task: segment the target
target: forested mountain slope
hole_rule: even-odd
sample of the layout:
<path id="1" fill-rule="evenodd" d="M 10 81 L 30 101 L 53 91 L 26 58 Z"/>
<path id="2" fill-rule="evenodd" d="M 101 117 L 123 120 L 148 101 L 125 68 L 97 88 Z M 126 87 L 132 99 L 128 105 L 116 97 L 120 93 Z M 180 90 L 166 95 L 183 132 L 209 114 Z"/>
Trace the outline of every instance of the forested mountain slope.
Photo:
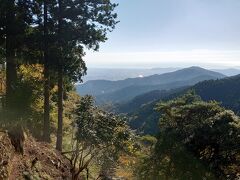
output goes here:
<path id="1" fill-rule="evenodd" d="M 96 96 L 97 103 L 100 104 L 104 104 L 109 102 L 114 103 L 122 103 L 126 102 L 143 93 L 145 93 L 154 90 L 167 90 L 178 89 L 182 87 L 189 86 L 193 85 L 197 83 L 205 80 L 216 79 L 216 77 L 207 75 L 203 75 L 184 81 L 176 81 L 169 83 L 165 84 L 151 85 L 135 85 L 129 86 L 125 88 L 118 90 L 114 92 L 100 95 Z"/>
<path id="2" fill-rule="evenodd" d="M 170 90 L 154 90 L 137 96 L 131 100 L 127 102 L 118 104 L 116 104 L 116 108 L 115 108 L 117 112 L 122 113 L 130 113 L 135 111 L 142 107 L 155 101 L 166 97 L 172 94 L 174 94 L 178 92 L 182 92 L 183 90 L 188 88 L 190 86 L 185 86 L 183 87 Z"/>
<path id="3" fill-rule="evenodd" d="M 240 75 L 235 76 L 217 80 L 210 80 L 201 82 L 191 87 L 185 89 L 181 91 L 170 93 L 166 93 L 165 97 L 161 91 L 153 91 L 142 95 L 137 97 L 139 103 L 138 105 L 139 109 L 135 110 L 137 108 L 133 106 L 133 112 L 129 109 L 134 101 L 130 101 L 130 102 L 123 105 L 118 109 L 122 112 L 132 112 L 128 114 L 132 117 L 130 124 L 133 128 L 137 128 L 143 129 L 144 133 L 148 133 L 153 134 L 158 131 L 158 125 L 157 127 L 159 116 L 154 110 L 155 104 L 162 100 L 166 100 L 174 98 L 184 93 L 188 90 L 193 89 L 199 95 L 200 95 L 203 100 L 215 100 L 220 102 L 225 107 L 231 109 L 237 113 L 239 112 L 240 106 Z M 150 98 L 144 98 L 148 96 Z M 125 110 L 128 109 L 128 111 Z"/>

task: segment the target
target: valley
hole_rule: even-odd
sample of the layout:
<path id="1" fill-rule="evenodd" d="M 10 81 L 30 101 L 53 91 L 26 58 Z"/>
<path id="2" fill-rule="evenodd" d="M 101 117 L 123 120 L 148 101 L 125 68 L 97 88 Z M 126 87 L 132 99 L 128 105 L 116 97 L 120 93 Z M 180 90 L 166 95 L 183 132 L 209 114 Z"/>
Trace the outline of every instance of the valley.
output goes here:
<path id="1" fill-rule="evenodd" d="M 185 93 L 190 90 L 194 90 L 204 101 L 214 100 L 220 102 L 225 107 L 232 110 L 236 113 L 238 113 L 240 106 L 240 85 L 240 77 L 239 75 L 228 77 L 223 74 L 198 67 L 191 67 L 158 75 L 153 75 L 142 78 L 132 78 L 118 81 L 98 80 L 90 81 L 77 86 L 77 91 L 81 94 L 90 94 L 94 96 L 97 104 L 100 106 L 106 104 L 113 106 L 109 108 L 119 114 L 125 114 L 130 117 L 129 124 L 133 129 L 137 129 L 139 133 L 155 135 L 159 132 L 158 126 L 159 114 L 154 109 L 158 101 L 170 100 L 177 97 Z"/>
<path id="2" fill-rule="evenodd" d="M 87 82 L 83 84 L 77 85 L 76 89 L 80 95 L 84 95 L 89 94 L 95 96 L 97 104 L 112 103 L 120 103 L 125 102 L 141 94 L 146 93 L 153 90 L 169 90 L 186 86 L 190 86 L 195 84 L 201 81 L 213 79 L 220 79 L 226 77 L 225 75 L 198 67 L 191 67 L 171 72 L 162 74 L 158 75 L 158 74 L 140 78 L 130 78 L 123 80 L 116 81 L 100 80 L 87 81 Z"/>

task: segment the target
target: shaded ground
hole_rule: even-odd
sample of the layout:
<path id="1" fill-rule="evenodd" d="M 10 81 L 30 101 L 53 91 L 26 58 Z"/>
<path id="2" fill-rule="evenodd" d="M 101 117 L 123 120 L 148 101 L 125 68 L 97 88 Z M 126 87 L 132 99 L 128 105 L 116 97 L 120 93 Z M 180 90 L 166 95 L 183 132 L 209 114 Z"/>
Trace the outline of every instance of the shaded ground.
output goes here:
<path id="1" fill-rule="evenodd" d="M 45 143 L 40 142 L 36 142 L 32 137 L 27 137 L 24 143 L 24 148 L 23 146 L 24 151 L 23 155 L 16 152 L 7 133 L 0 132 L 0 179 L 7 179 L 11 180 L 20 179 L 45 179 L 49 180 L 54 179 L 52 180 L 65 179 L 71 179 L 70 165 L 69 161 L 53 148 L 49 145 Z"/>

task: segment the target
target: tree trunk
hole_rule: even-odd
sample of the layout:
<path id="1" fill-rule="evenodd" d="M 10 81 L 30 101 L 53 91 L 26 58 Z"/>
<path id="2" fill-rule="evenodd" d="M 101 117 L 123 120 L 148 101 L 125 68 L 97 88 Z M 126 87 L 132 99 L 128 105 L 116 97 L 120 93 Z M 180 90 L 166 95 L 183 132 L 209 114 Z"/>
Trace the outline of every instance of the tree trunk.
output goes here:
<path id="1" fill-rule="evenodd" d="M 9 0 L 8 3 L 6 21 L 7 21 L 6 28 L 6 108 L 11 111 L 14 110 L 15 101 L 17 101 L 18 100 L 14 98 L 15 90 L 16 92 L 17 80 L 17 68 L 14 56 L 15 56 L 14 43 L 15 45 L 14 28 L 15 24 L 14 23 L 14 0 Z"/>
<path id="2" fill-rule="evenodd" d="M 49 85 L 49 70 L 48 63 L 45 63 L 44 66 L 44 125 L 43 136 L 43 140 L 47 142 L 50 142 L 50 104 L 49 100 L 50 96 Z"/>
<path id="3" fill-rule="evenodd" d="M 9 110 L 15 110 L 15 101 L 17 101 L 18 100 L 14 98 L 15 94 L 16 87 L 17 81 L 17 71 L 16 64 L 14 62 L 14 58 L 11 54 L 15 52 L 11 50 L 13 49 L 9 49 L 8 51 L 7 49 L 6 62 L 7 62 L 6 65 L 6 108 Z"/>
<path id="4" fill-rule="evenodd" d="M 63 131 L 63 70 L 62 61 L 63 59 L 62 54 L 63 56 L 62 49 L 62 12 L 62 0 L 60 0 L 58 1 L 59 5 L 59 11 L 58 28 L 58 38 L 60 49 L 60 57 L 58 67 L 58 126 L 57 135 L 56 148 L 58 151 L 62 151 L 62 147 Z"/>
<path id="5" fill-rule="evenodd" d="M 46 0 L 44 2 L 44 51 L 43 49 L 44 53 L 44 123 L 43 136 L 43 140 L 47 142 L 50 142 L 50 99 L 50 82 L 49 78 L 50 78 L 49 71 L 49 67 L 48 48 L 48 39 L 47 18 L 47 5 Z"/>
<path id="6" fill-rule="evenodd" d="M 59 65 L 58 70 L 58 124 L 57 137 L 56 148 L 58 151 L 62 151 L 62 146 L 63 130 L 63 74 L 62 67 L 63 66 Z"/>

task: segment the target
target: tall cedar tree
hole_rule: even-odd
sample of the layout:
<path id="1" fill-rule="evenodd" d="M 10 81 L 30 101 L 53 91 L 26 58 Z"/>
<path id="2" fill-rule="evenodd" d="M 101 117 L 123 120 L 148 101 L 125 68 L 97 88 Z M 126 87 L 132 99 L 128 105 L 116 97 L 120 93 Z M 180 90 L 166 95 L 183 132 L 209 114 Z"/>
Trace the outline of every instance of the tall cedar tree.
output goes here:
<path id="1" fill-rule="evenodd" d="M 62 13 L 62 0 L 58 0 L 59 9 L 58 22 L 58 28 L 59 40 L 58 38 L 60 49 L 60 56 L 58 66 L 58 125 L 57 134 L 56 149 L 60 151 L 62 151 L 62 147 L 63 129 L 63 75 L 62 58 L 62 38 L 63 34 L 62 33 L 62 26 L 63 22 Z"/>
<path id="2" fill-rule="evenodd" d="M 48 1 L 46 0 L 44 0 L 43 5 L 43 14 L 44 18 L 43 22 L 44 40 L 43 56 L 44 58 L 44 121 L 43 136 L 43 140 L 47 142 L 50 142 L 50 83 L 49 67 L 48 44 Z"/>
<path id="3" fill-rule="evenodd" d="M 28 49 L 27 54 L 30 54 L 30 57 L 27 57 L 31 63 L 41 63 L 44 67 L 43 71 L 44 79 L 44 90 L 43 94 L 44 98 L 44 105 L 43 109 L 44 109 L 43 132 L 43 140 L 50 143 L 50 81 L 50 74 L 52 67 L 52 60 L 51 60 L 53 56 L 51 52 L 55 48 L 54 44 L 56 40 L 56 31 L 54 28 L 54 24 L 57 24 L 53 20 L 52 16 L 53 8 L 57 1 L 43 0 L 39 0 L 37 1 L 32 1 L 33 5 L 32 6 L 32 11 L 34 15 L 33 24 L 30 29 L 30 33 L 28 34 L 27 43 Z"/>
<path id="4" fill-rule="evenodd" d="M 0 0 L 0 47 L 4 52 L 6 63 L 6 106 L 10 113 L 16 110 L 18 105 L 20 104 L 15 96 L 17 92 L 17 67 L 20 62 L 21 57 L 25 42 L 26 34 L 26 30 L 32 22 L 32 15 L 31 8 L 32 4 L 30 0 L 21 0 L 17 1 L 11 0 Z"/>
<path id="5" fill-rule="evenodd" d="M 109 0 L 98 0 L 100 1 L 92 0 L 85 1 L 79 0 L 72 1 L 66 0 L 58 0 L 58 7 L 59 9 L 54 12 L 57 12 L 55 16 L 58 21 L 58 42 L 60 43 L 58 46 L 59 49 L 57 65 L 58 73 L 58 117 L 58 121 L 57 142 L 56 147 L 60 152 L 62 149 L 63 107 L 63 79 L 64 77 L 69 81 L 73 83 L 81 80 L 86 71 L 85 63 L 83 62 L 82 57 L 84 55 L 83 48 L 84 46 L 95 51 L 99 49 L 99 43 L 107 40 L 106 36 L 108 32 L 113 30 L 117 22 L 116 20 L 117 16 L 114 10 L 117 5 L 113 3 Z"/>
<path id="6" fill-rule="evenodd" d="M 12 100 L 14 94 L 14 90 L 16 87 L 17 80 L 17 76 L 16 63 L 14 57 L 14 43 L 16 34 L 14 33 L 15 29 L 15 21 L 14 4 L 14 0 L 11 0 L 7 2 L 6 11 L 6 104 L 7 108 L 11 108 L 13 105 L 13 98 Z"/>
<path id="7" fill-rule="evenodd" d="M 24 62 L 33 63 L 39 62 L 44 64 L 44 111 L 44 134 L 43 136 L 45 141 L 50 141 L 50 122 L 49 113 L 50 109 L 49 100 L 50 95 L 49 88 L 50 90 L 49 69 L 50 65 L 48 51 L 49 53 L 49 27 L 51 23 L 51 29 L 53 22 L 47 19 L 50 17 L 48 12 L 50 1 L 52 5 L 52 1 L 44 0 L 33 1 L 31 0 L 20 0 L 16 1 L 12 0 L 0 0 L 0 47 L 4 52 L 6 63 L 6 105 L 10 112 L 14 112 L 18 107 L 21 104 L 15 96 L 18 92 L 17 91 L 17 86 L 18 82 L 17 75 L 17 67 L 23 63 L 24 58 Z"/>

